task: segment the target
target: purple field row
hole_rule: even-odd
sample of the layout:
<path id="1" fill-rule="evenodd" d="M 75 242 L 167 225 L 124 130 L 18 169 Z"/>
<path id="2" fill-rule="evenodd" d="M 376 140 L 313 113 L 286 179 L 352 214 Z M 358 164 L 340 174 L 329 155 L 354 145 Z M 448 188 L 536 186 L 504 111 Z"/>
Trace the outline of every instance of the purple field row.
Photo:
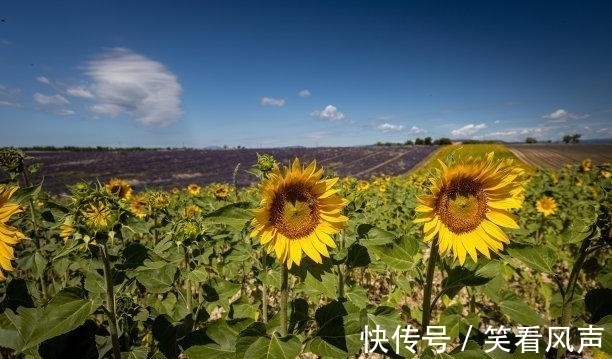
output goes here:
<path id="1" fill-rule="evenodd" d="M 399 146 L 393 147 L 363 146 L 359 147 L 287 148 L 261 149 L 201 149 L 142 150 L 86 151 L 30 151 L 26 153 L 33 158 L 28 163 L 41 163 L 41 169 L 33 176 L 33 180 L 40 181 L 44 178 L 43 188 L 49 192 L 57 194 L 66 192 L 66 186 L 81 181 L 99 181 L 103 183 L 114 177 L 118 177 L 129 181 L 136 190 L 148 187 L 167 189 L 186 186 L 191 183 L 202 185 L 218 182 L 223 183 L 232 183 L 234 169 L 239 165 L 236 178 L 238 186 L 248 186 L 257 180 L 254 176 L 246 172 L 257 162 L 257 154 L 268 153 L 285 166 L 295 157 L 299 157 L 304 164 L 314 159 L 328 171 L 332 171 L 337 176 L 353 176 L 359 178 L 367 178 L 382 174 L 396 175 L 406 173 L 435 150 L 435 146 Z"/>

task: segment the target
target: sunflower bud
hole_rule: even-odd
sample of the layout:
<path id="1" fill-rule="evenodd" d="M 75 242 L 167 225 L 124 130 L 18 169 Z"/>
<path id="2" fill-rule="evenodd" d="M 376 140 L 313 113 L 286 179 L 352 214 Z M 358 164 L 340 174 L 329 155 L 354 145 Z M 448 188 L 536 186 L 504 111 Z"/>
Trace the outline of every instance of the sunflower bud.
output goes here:
<path id="1" fill-rule="evenodd" d="M 267 154 L 262 154 L 264 155 L 257 154 L 257 165 L 259 170 L 265 173 L 269 172 L 274 169 L 277 165 L 276 161 L 271 155 Z"/>

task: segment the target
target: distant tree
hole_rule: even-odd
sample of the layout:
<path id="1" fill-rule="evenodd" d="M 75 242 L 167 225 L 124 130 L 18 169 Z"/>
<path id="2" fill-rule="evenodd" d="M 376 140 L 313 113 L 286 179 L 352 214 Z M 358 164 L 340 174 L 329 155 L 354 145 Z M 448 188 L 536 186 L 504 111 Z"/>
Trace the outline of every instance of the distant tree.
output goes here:
<path id="1" fill-rule="evenodd" d="M 404 144 L 404 145 L 409 146 L 413 146 L 414 144 L 415 143 L 411 140 L 407 140 Z"/>
<path id="2" fill-rule="evenodd" d="M 423 139 L 419 138 L 416 138 L 414 143 L 416 144 L 414 145 L 423 145 L 424 143 Z"/>
<path id="3" fill-rule="evenodd" d="M 444 137 L 437 139 L 432 143 L 435 145 L 451 145 L 452 143 L 451 139 Z"/>
<path id="4" fill-rule="evenodd" d="M 428 136 L 428 138 L 427 136 L 424 140 L 424 143 L 422 144 L 429 146 L 433 145 L 432 144 L 432 138 Z"/>
<path id="5" fill-rule="evenodd" d="M 582 134 L 575 134 L 571 135 L 567 135 L 563 136 L 563 142 L 566 143 L 579 143 L 581 135 Z"/>
<path id="6" fill-rule="evenodd" d="M 536 138 L 532 137 L 527 137 L 525 141 L 527 143 L 537 143 L 537 142 Z"/>

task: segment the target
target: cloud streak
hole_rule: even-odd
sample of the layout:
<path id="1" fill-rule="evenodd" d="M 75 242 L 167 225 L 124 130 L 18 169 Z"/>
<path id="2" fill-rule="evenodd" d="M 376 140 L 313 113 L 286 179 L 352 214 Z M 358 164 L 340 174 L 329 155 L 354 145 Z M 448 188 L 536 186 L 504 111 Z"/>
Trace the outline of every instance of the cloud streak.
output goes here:
<path id="1" fill-rule="evenodd" d="M 450 131 L 453 136 L 470 136 L 474 134 L 487 127 L 486 124 L 482 123 L 477 125 L 471 124 L 466 125 L 458 129 Z"/>
<path id="2" fill-rule="evenodd" d="M 547 119 L 551 121 L 556 121 L 561 122 L 569 120 L 584 119 L 590 117 L 590 114 L 578 114 L 569 112 L 564 109 L 561 108 L 556 110 L 549 114 L 542 116 L 542 118 Z"/>
<path id="3" fill-rule="evenodd" d="M 64 97 L 58 94 L 51 96 L 45 95 L 37 92 L 33 96 L 34 100 L 38 103 L 42 105 L 67 105 L 71 103 Z"/>
<path id="4" fill-rule="evenodd" d="M 311 112 L 310 116 L 316 117 L 323 120 L 332 121 L 339 121 L 345 118 L 345 115 L 336 108 L 336 107 L 332 105 L 328 105 L 322 110 L 318 110 Z"/>
<path id="5" fill-rule="evenodd" d="M 377 126 L 377 129 L 383 132 L 399 132 L 403 130 L 404 126 L 402 125 L 396 125 L 389 123 L 384 123 Z"/>
<path id="6" fill-rule="evenodd" d="M 279 99 L 268 97 L 262 97 L 260 101 L 260 104 L 264 106 L 270 106 L 279 107 L 283 107 L 286 101 L 284 100 L 286 99 Z"/>
<path id="7" fill-rule="evenodd" d="M 137 122 L 147 125 L 165 126 L 178 120 L 182 117 L 181 101 L 180 97 L 182 90 L 176 76 L 161 63 L 134 52 L 126 48 L 113 48 L 86 64 L 85 71 L 92 79 L 91 93 L 96 103 L 90 106 L 90 110 L 98 114 L 114 117 L 121 115 L 126 115 L 134 118 Z M 72 96 L 88 97 L 87 92 L 73 89 Z"/>

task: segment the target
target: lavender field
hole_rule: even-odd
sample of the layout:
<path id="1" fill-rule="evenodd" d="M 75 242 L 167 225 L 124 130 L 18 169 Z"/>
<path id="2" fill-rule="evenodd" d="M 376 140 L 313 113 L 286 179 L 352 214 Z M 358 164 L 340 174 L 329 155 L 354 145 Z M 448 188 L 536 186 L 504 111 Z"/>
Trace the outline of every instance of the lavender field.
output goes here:
<path id="1" fill-rule="evenodd" d="M 315 159 L 328 170 L 339 176 L 353 176 L 359 178 L 369 178 L 374 175 L 386 174 L 395 175 L 407 172 L 424 159 L 437 148 L 433 146 L 395 147 L 362 146 L 360 147 L 277 148 L 269 149 L 189 149 L 86 151 L 28 151 L 29 163 L 40 163 L 41 167 L 33 179 L 39 182 L 44 179 L 44 188 L 51 193 L 59 194 L 65 192 L 68 184 L 73 184 L 81 180 L 105 182 L 114 177 L 120 177 L 129 181 L 135 189 L 150 187 L 165 189 L 184 186 L 193 183 L 204 185 L 216 182 L 233 183 L 233 171 L 238 166 L 236 181 L 239 186 L 246 186 L 254 183 L 255 177 L 246 172 L 256 161 L 258 153 L 272 154 L 279 162 L 286 164 L 297 155 L 304 163 Z"/>

